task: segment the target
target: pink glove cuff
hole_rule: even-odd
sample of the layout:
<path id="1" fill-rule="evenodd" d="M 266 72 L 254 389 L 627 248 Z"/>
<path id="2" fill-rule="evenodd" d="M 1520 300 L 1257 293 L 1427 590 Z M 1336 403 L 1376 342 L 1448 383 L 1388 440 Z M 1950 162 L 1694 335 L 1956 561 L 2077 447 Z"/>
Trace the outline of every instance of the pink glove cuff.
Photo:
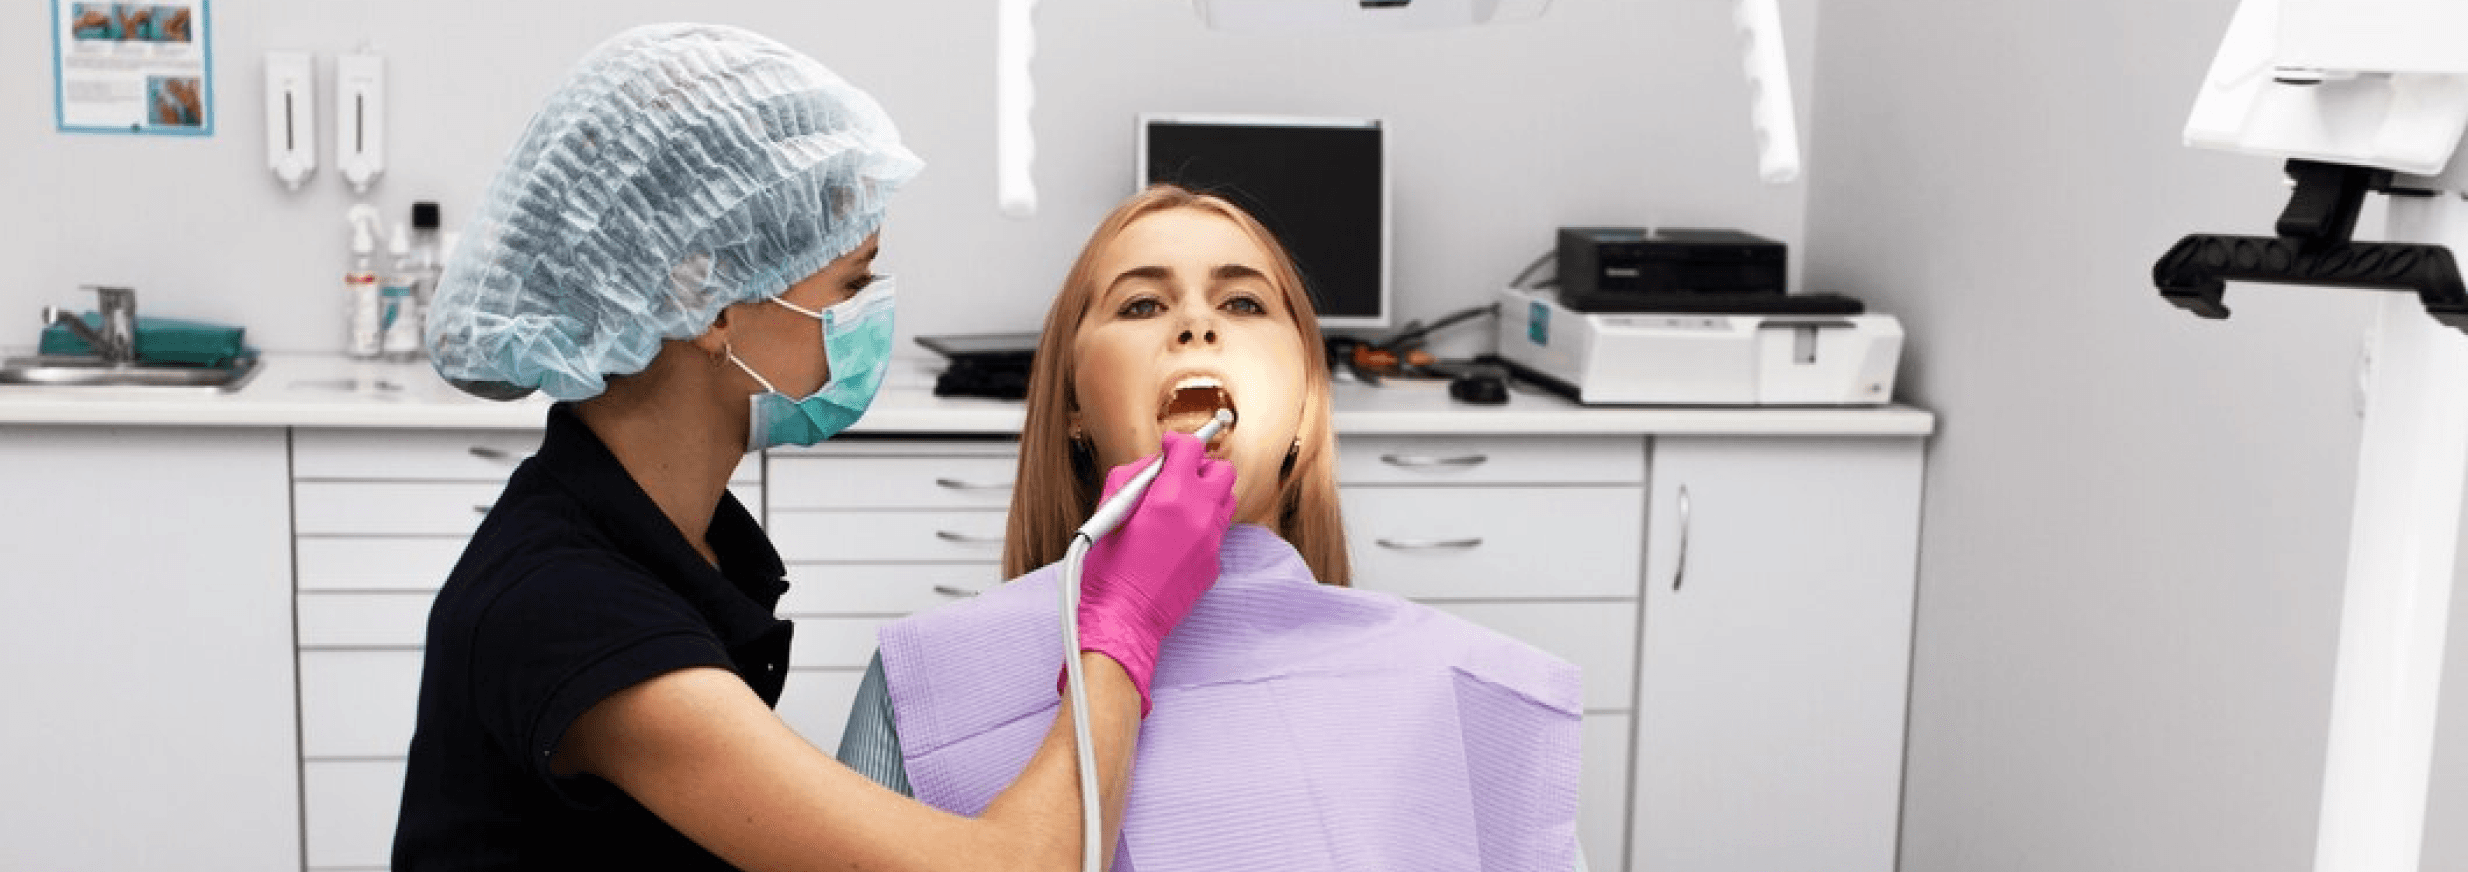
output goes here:
<path id="1" fill-rule="evenodd" d="M 1124 644 L 1112 641 L 1102 642 L 1095 641 L 1083 629 L 1081 652 L 1101 654 L 1116 661 L 1131 679 L 1140 696 L 1141 706 L 1140 714 L 1143 719 L 1149 715 L 1153 707 L 1150 685 L 1155 668 L 1154 656 L 1139 644 Z M 1068 666 L 1057 672 L 1057 695 L 1068 694 Z"/>

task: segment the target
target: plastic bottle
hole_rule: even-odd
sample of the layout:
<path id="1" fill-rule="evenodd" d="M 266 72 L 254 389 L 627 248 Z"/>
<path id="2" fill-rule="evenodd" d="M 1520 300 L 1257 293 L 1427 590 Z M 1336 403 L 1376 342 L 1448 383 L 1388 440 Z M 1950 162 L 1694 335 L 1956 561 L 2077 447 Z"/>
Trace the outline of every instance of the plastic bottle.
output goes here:
<path id="1" fill-rule="evenodd" d="M 444 264 L 444 245 L 441 227 L 441 214 L 438 204 L 432 201 L 416 201 L 411 207 L 410 265 L 409 274 L 413 277 L 411 320 L 404 360 L 418 360 L 425 357 L 423 330 L 424 315 L 433 298 Z"/>
<path id="2" fill-rule="evenodd" d="M 345 277 L 344 296 L 345 328 L 345 356 L 356 359 L 373 359 L 379 357 L 382 350 L 382 320 L 380 290 L 373 262 L 379 218 L 375 208 L 364 203 L 353 206 L 347 213 L 347 220 L 352 226 L 352 264 Z"/>
<path id="3" fill-rule="evenodd" d="M 380 287 L 379 315 L 382 355 L 388 361 L 406 362 L 419 359 L 422 346 L 420 308 L 416 292 L 420 279 L 420 268 L 413 254 L 406 226 L 397 224 L 389 244 L 391 267 Z"/>

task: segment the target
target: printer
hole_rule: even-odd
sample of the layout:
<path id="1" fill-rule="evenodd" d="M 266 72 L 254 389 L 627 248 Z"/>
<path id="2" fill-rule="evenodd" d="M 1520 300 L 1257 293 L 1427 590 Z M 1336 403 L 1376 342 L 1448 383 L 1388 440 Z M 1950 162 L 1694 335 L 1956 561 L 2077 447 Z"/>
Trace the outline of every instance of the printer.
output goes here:
<path id="1" fill-rule="evenodd" d="M 1721 312 L 1583 312 L 1565 306 L 1555 291 L 1511 287 L 1500 292 L 1498 356 L 1518 376 L 1586 404 L 1767 405 L 1851 406 L 1890 403 L 1904 332 L 1891 315 Z"/>
<path id="2" fill-rule="evenodd" d="M 1588 404 L 1761 405 L 1849 406 L 1889 403 L 1904 333 L 1891 316 L 1867 314 L 1861 301 L 1836 294 L 1786 294 L 1784 244 L 1733 230 L 1564 227 L 1557 232 L 1557 289 L 1505 288 L 1497 311 L 1499 362 L 1524 379 Z"/>

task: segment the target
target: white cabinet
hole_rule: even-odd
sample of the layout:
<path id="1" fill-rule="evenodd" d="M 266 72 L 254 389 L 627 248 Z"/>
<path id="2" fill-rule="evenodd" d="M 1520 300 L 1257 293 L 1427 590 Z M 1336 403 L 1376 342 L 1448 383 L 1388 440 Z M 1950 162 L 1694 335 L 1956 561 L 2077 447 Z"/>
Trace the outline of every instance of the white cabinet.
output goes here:
<path id="1" fill-rule="evenodd" d="M 432 600 L 516 465 L 538 448 L 537 430 L 379 430 L 303 429 L 295 431 L 290 481 L 296 574 L 299 745 L 296 788 L 304 803 L 306 867 L 310 869 L 382 869 L 389 863 L 406 750 L 414 727 L 427 614 Z M 760 455 L 749 455 L 729 487 L 760 519 L 764 502 Z"/>
<path id="2" fill-rule="evenodd" d="M 0 825 L 0 869 L 383 869 L 389 854 L 429 603 L 514 465 L 536 447 L 539 431 L 44 426 L 0 427 L 0 474 L 14 505 L 0 531 L 0 669 L 15 717 L 0 720 L 0 782 L 19 802 Z M 1923 436 L 1652 436 L 1628 434 L 1340 434 L 1339 477 L 1357 585 L 1411 598 L 1534 644 L 1582 667 L 1585 678 L 1579 836 L 1592 869 L 1650 872 L 1891 871 L 1896 853 Z M 1000 584 L 999 560 L 1017 448 L 1009 438 L 921 434 L 843 440 L 751 458 L 730 485 L 772 532 L 792 582 L 777 611 L 798 624 L 781 716 L 822 749 L 833 750 L 880 624 Z"/>
<path id="3" fill-rule="evenodd" d="M 1402 595 L 1533 645 L 1580 667 L 1584 683 L 1583 774 L 1579 787 L 1579 835 L 1590 869 L 1619 870 L 1628 832 L 1629 736 L 1633 719 L 1642 530 L 1645 516 L 1646 440 L 1643 436 L 1407 436 L 1340 437 L 1338 472 L 1355 587 Z"/>
<path id="4" fill-rule="evenodd" d="M 1637 673 L 1634 839 L 1627 868 L 1652 872 L 1889 872 L 1895 867 L 1922 468 L 1922 446 L 1918 438 L 1662 438 L 1653 441 L 1642 655 Z"/>
<path id="5" fill-rule="evenodd" d="M 787 568 L 790 585 L 776 612 L 796 623 L 789 674 L 778 710 L 784 721 L 826 754 L 837 750 L 855 694 L 876 644 L 876 628 L 906 615 L 972 595 L 1002 581 L 1000 558 L 1018 448 L 1014 440 L 923 439 L 841 439 L 808 448 L 774 450 L 769 469 L 771 497 L 767 526 Z"/>
<path id="6" fill-rule="evenodd" d="M 292 640 L 286 433 L 281 428 L 0 426 L 0 493 L 7 494 L 6 522 L 0 528 L 0 657 L 0 788 L 9 798 L 0 822 L 0 870 L 81 870 L 298 869 L 301 862 Z"/>

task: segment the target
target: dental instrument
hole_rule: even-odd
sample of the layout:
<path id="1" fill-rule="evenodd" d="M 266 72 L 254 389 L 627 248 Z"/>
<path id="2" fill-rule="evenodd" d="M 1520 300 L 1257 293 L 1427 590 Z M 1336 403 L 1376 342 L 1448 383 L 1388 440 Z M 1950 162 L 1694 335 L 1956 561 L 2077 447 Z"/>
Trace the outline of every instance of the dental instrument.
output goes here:
<path id="1" fill-rule="evenodd" d="M 1165 459 L 1162 453 L 1106 500 L 1075 533 L 1063 561 L 1063 578 L 1059 589 L 1065 670 L 1070 698 L 1082 804 L 1084 872 L 1098 872 L 1102 863 L 1100 803 L 1082 667 L 1079 660 L 1080 636 L 1077 618 L 1082 564 L 1090 548 L 1126 520 L 1162 469 Z M 1192 434 L 1204 445 L 1234 423 L 1235 412 L 1220 408 L 1211 420 Z"/>

